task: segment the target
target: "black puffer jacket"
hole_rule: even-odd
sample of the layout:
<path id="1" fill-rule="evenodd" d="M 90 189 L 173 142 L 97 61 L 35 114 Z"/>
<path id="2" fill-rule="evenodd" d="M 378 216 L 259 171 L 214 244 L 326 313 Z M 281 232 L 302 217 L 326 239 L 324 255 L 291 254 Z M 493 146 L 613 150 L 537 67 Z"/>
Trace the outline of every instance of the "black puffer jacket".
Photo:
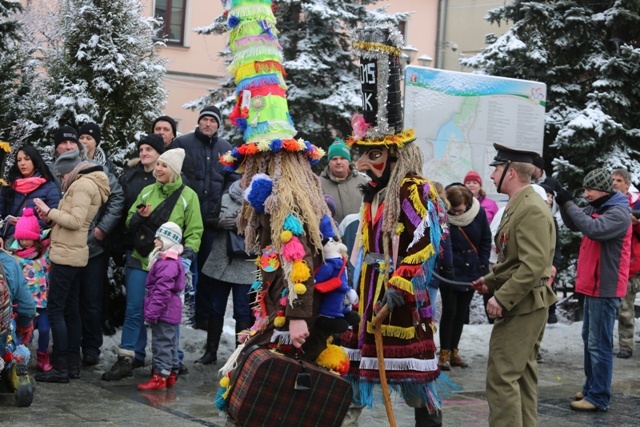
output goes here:
<path id="1" fill-rule="evenodd" d="M 210 138 L 201 133 L 198 127 L 194 132 L 176 138 L 167 149 L 183 148 L 186 154 L 182 172 L 187 177 L 190 187 L 198 194 L 202 217 L 207 218 L 213 210 L 223 194 L 229 187 L 232 182 L 239 179 L 240 175 L 225 171 L 219 160 L 220 156 L 232 149 L 231 143 L 222 138 L 218 137 L 216 133 Z"/>

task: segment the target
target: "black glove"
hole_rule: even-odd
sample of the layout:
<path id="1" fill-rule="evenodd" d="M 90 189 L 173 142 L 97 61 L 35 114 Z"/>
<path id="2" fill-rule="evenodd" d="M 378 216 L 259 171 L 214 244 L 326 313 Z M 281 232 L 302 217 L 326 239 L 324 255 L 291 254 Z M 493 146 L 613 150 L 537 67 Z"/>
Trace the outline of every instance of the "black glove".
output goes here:
<path id="1" fill-rule="evenodd" d="M 402 306 L 405 304 L 403 296 L 400 292 L 393 288 L 387 288 L 383 297 L 380 302 L 381 306 L 387 305 L 389 312 L 392 312 L 394 308 Z"/>
<path id="2" fill-rule="evenodd" d="M 236 217 L 232 217 L 224 216 L 226 217 L 221 217 L 218 221 L 218 228 L 221 229 L 228 230 L 232 230 L 236 228 Z"/>
<path id="3" fill-rule="evenodd" d="M 562 187 L 561 187 L 556 191 L 556 195 L 555 199 L 557 203 L 560 207 L 564 206 L 567 202 L 573 201 L 573 197 L 572 196 L 567 190 Z"/>
<path id="4" fill-rule="evenodd" d="M 454 270 L 451 266 L 447 266 L 443 265 L 444 266 L 440 266 L 439 273 L 439 275 L 446 279 L 450 280 L 454 280 L 455 279 L 455 275 Z"/>

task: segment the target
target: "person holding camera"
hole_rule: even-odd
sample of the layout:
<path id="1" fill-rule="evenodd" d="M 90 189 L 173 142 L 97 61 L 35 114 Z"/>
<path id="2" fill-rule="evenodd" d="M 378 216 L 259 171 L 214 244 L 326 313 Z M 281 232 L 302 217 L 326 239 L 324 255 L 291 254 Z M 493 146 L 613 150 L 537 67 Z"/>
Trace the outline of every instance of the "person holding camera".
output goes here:
<path id="1" fill-rule="evenodd" d="M 571 193 L 563 189 L 557 191 L 556 202 L 560 205 L 563 222 L 571 231 L 580 231 L 583 235 L 577 265 L 575 291 L 584 295 L 583 322 L 582 336 L 584 347 L 584 370 L 586 378 L 582 390 L 575 395 L 576 401 L 570 403 L 571 410 L 586 412 L 607 411 L 611 400 L 611 382 L 613 371 L 613 331 L 618 307 L 627 290 L 632 232 L 628 201 L 624 195 L 614 189 L 610 172 L 603 167 L 590 172 L 584 177 L 583 184 L 584 191 L 583 196 L 590 204 L 583 209 L 574 204 Z"/>
<path id="2" fill-rule="evenodd" d="M 134 359 L 139 367 L 144 365 L 147 334 L 144 324 L 143 307 L 145 292 L 145 283 L 148 272 L 148 257 L 154 246 L 155 234 L 160 225 L 168 221 L 176 223 L 183 232 L 184 252 L 180 255 L 186 272 L 200 247 L 203 228 L 198 195 L 191 189 L 183 185 L 180 173 L 185 155 L 183 149 L 179 148 L 165 151 L 158 159 L 154 171 L 156 182 L 142 189 L 127 215 L 127 225 L 133 237 L 134 251 L 126 260 L 126 269 L 127 303 L 120 347 L 118 351 L 118 359 L 111 369 L 102 375 L 102 379 L 108 381 L 117 380 L 132 375 Z"/>

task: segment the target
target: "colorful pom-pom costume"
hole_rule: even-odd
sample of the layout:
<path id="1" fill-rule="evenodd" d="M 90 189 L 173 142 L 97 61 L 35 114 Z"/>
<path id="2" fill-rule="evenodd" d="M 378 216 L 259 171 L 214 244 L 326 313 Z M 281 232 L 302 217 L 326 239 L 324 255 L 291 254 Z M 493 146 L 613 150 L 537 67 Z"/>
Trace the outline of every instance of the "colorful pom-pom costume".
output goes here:
<path id="1" fill-rule="evenodd" d="M 224 376 L 216 403 L 221 409 L 233 385 L 227 380 L 242 358 L 244 348 L 258 345 L 272 348 L 285 353 L 297 353 L 303 358 L 313 361 L 327 348 L 328 333 L 316 326 L 322 296 L 314 288 L 314 268 L 322 263 L 322 235 L 320 231 L 321 218 L 329 212 L 318 179 L 310 167 L 324 156 L 324 151 L 305 140 L 294 138 L 296 131 L 288 109 L 282 49 L 277 38 L 278 33 L 271 0 L 225 0 L 224 4 L 230 31 L 230 46 L 234 58 L 228 69 L 236 83 L 236 105 L 229 117 L 243 134 L 245 143 L 221 157 L 220 161 L 227 169 L 243 173 L 242 186 L 245 192 L 238 222 L 238 231 L 245 236 L 245 247 L 259 253 L 256 262 L 258 277 L 251 287 L 256 296 L 253 310 L 256 323 L 238 336 L 243 342 L 219 372 Z M 299 349 L 289 333 L 289 325 L 294 321 L 304 320 L 309 334 Z M 337 362 L 335 345 L 329 353 L 320 358 L 343 371 L 344 363 Z M 347 359 L 346 354 L 338 347 L 338 352 Z"/>
<path id="2" fill-rule="evenodd" d="M 351 364 L 348 376 L 359 395 L 358 403 L 370 406 L 373 402 L 373 387 L 380 382 L 375 342 L 371 323 L 386 293 L 392 289 L 403 297 L 404 305 L 396 306 L 382 325 L 383 349 L 387 380 L 391 389 L 400 392 L 409 406 L 439 417 L 440 402 L 434 382 L 440 375 L 433 336 L 435 328 L 427 288 L 443 235 L 446 231 L 446 216 L 434 186 L 420 175 L 423 164 L 422 154 L 414 142 L 414 130 L 402 130 L 402 110 L 399 92 L 402 37 L 394 27 L 382 27 L 359 29 L 353 36 L 355 50 L 360 55 L 363 80 L 363 113 L 352 118 L 353 134 L 346 143 L 363 154 L 357 162 L 358 171 L 367 173 L 372 180 L 364 192 L 364 201 L 356 249 L 357 259 L 353 281 L 359 296 L 358 311 L 362 321 L 341 336 L 342 345 L 350 356 Z"/>

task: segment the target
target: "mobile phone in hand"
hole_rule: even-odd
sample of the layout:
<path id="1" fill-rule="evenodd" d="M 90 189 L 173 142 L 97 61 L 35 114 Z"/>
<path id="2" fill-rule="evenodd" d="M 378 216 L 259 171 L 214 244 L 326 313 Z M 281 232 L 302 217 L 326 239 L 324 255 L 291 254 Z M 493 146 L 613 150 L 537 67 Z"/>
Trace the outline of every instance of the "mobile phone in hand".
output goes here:
<path id="1" fill-rule="evenodd" d="M 136 209 L 140 210 L 138 209 L 142 209 L 146 207 L 146 204 L 142 203 L 138 205 L 137 204 Z"/>

